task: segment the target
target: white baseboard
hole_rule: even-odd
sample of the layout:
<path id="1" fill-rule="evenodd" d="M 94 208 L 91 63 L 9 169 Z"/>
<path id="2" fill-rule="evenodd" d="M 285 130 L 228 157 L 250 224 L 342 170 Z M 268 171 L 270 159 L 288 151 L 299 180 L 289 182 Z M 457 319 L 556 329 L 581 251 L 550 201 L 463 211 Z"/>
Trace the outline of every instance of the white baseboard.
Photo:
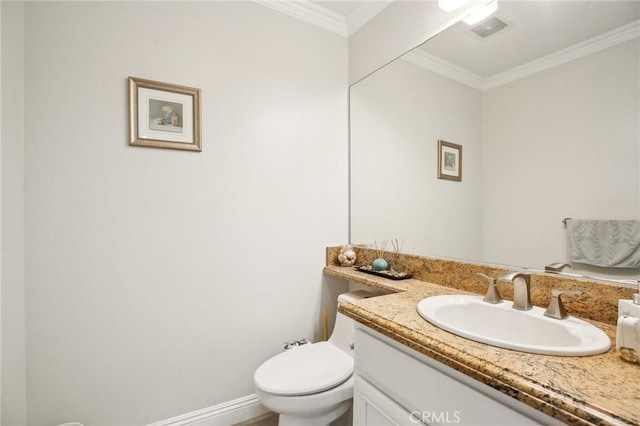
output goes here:
<path id="1" fill-rule="evenodd" d="M 230 426 L 234 424 L 249 420 L 269 412 L 259 401 L 256 395 L 252 394 L 247 396 L 206 408 L 178 416 L 162 421 L 150 424 L 149 426 Z"/>

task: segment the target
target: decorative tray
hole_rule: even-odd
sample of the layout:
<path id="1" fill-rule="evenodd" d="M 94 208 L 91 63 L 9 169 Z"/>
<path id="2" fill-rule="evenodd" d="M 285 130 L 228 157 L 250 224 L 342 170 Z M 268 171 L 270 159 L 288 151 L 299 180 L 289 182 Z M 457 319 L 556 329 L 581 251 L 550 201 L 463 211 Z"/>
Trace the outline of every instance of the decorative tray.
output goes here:
<path id="1" fill-rule="evenodd" d="M 359 266 L 355 268 L 359 271 L 386 278 L 393 280 L 402 280 L 411 278 L 411 273 L 404 272 L 400 272 L 393 270 L 375 271 L 371 265 L 365 265 L 363 266 Z"/>

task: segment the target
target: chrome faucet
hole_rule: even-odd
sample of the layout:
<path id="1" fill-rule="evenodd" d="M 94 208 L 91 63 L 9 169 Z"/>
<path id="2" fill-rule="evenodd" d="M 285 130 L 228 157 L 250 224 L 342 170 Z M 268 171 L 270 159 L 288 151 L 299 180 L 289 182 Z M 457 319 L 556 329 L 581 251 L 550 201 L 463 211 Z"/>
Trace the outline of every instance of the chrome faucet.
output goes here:
<path id="1" fill-rule="evenodd" d="M 567 267 L 571 267 L 572 266 L 568 263 L 556 262 L 545 266 L 544 270 L 547 272 L 559 273 L 560 272 L 565 268 Z"/>
<path id="2" fill-rule="evenodd" d="M 514 295 L 513 308 L 521 310 L 528 310 L 532 309 L 530 291 L 530 274 L 522 272 L 513 272 L 502 275 L 498 280 L 505 282 L 511 282 L 514 286 Z"/>

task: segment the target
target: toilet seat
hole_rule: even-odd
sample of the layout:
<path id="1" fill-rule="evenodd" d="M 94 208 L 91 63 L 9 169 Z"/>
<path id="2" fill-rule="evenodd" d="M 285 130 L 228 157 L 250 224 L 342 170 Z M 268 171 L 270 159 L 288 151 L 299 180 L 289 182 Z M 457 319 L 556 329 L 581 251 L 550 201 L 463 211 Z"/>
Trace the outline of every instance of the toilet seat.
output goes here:
<path id="1" fill-rule="evenodd" d="M 324 391 L 344 383 L 353 374 L 353 358 L 332 344 L 325 342 L 312 343 L 288 350 L 273 357 L 261 365 L 254 374 L 254 380 L 257 387 L 266 392 L 276 395 L 290 396 L 301 395 L 307 395 Z"/>

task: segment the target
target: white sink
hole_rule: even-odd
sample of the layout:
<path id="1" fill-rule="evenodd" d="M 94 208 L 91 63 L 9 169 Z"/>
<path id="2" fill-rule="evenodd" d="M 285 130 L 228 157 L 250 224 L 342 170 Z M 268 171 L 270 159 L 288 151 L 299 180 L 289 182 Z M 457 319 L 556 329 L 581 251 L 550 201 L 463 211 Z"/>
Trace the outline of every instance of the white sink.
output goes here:
<path id="1" fill-rule="evenodd" d="M 535 307 L 527 311 L 512 309 L 512 302 L 506 300 L 498 304 L 485 303 L 480 296 L 464 295 L 443 295 L 430 297 L 419 302 L 417 309 L 419 314 L 428 321 L 441 328 L 457 335 L 476 341 L 504 348 L 531 353 L 564 356 L 584 356 L 598 354 L 608 351 L 611 345 L 609 337 L 600 329 L 584 321 L 571 317 L 561 320 L 545 317 L 543 308 Z"/>

